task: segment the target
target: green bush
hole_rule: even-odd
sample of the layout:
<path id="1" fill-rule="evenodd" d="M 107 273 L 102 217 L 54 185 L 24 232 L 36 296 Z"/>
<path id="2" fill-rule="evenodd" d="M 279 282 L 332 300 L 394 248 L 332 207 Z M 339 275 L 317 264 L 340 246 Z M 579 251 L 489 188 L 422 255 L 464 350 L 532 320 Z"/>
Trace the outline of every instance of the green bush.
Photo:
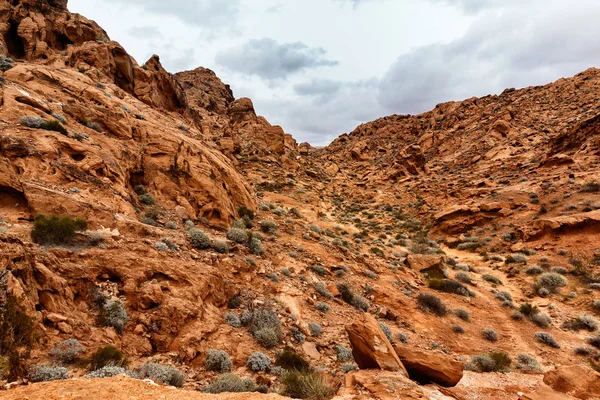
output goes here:
<path id="1" fill-rule="evenodd" d="M 470 321 L 470 315 L 468 311 L 463 309 L 456 309 L 455 311 L 455 315 L 459 318 L 465 321 Z"/>
<path id="2" fill-rule="evenodd" d="M 483 274 L 482 277 L 485 280 L 492 283 L 501 285 L 502 283 L 502 281 L 498 278 L 490 274 Z"/>
<path id="3" fill-rule="evenodd" d="M 139 199 L 142 204 L 149 205 L 154 205 L 156 201 L 152 195 L 148 193 L 147 193 L 140 195 Z"/>
<path id="4" fill-rule="evenodd" d="M 541 327 L 545 328 L 551 325 L 552 320 L 548 314 L 542 312 L 538 312 L 533 314 L 532 314 L 528 317 L 530 318 L 532 322 Z"/>
<path id="5" fill-rule="evenodd" d="M 600 192 L 600 183 L 596 181 L 589 181 L 584 184 L 581 190 L 582 192 L 587 193 L 593 193 Z"/>
<path id="6" fill-rule="evenodd" d="M 273 347 L 279 343 L 281 339 L 281 327 L 279 319 L 277 315 L 274 311 L 263 308 L 258 308 L 246 313 L 242 317 L 242 323 L 247 326 L 249 331 L 261 345 L 267 348 Z"/>
<path id="7" fill-rule="evenodd" d="M 260 222 L 260 228 L 262 232 L 274 234 L 277 230 L 277 225 L 274 221 L 268 220 L 264 220 Z"/>
<path id="8" fill-rule="evenodd" d="M 335 393 L 335 389 L 327 385 L 322 375 L 314 371 L 308 370 L 296 371 L 298 370 L 289 370 L 284 372 L 281 378 L 281 383 L 283 387 L 280 394 L 290 397 L 300 399 L 323 400 L 330 398 Z"/>
<path id="9" fill-rule="evenodd" d="M 68 136 L 68 132 L 62 125 L 58 120 L 46 120 L 43 118 L 35 116 L 25 116 L 20 119 L 20 124 L 31 128 L 48 130 L 51 131 L 55 131 L 67 136 Z"/>
<path id="10" fill-rule="evenodd" d="M 115 347 L 111 345 L 108 345 L 98 350 L 91 356 L 91 369 L 96 370 L 102 368 L 106 366 L 111 366 L 124 367 L 127 365 L 127 361 L 125 355 L 119 350 Z"/>
<path id="11" fill-rule="evenodd" d="M 211 245 L 211 241 L 210 237 L 200 230 L 196 229 L 193 229 L 189 231 L 190 244 L 197 249 L 208 249 Z"/>
<path id="12" fill-rule="evenodd" d="M 249 238 L 247 232 L 244 230 L 239 228 L 233 227 L 228 231 L 227 236 L 227 238 L 232 241 L 239 244 L 243 244 L 247 243 Z"/>
<path id="13" fill-rule="evenodd" d="M 508 256 L 505 261 L 506 264 L 516 263 L 520 263 L 523 264 L 527 263 L 528 259 L 524 254 L 519 253 L 515 253 Z"/>
<path id="14" fill-rule="evenodd" d="M 249 242 L 248 244 L 248 248 L 249 248 L 251 253 L 255 255 L 261 255 L 263 254 L 265 250 L 263 245 L 261 241 L 257 238 L 256 237 L 252 237 Z"/>
<path id="15" fill-rule="evenodd" d="M 274 329 L 268 328 L 263 328 L 254 333 L 254 336 L 258 343 L 259 343 L 264 347 L 268 349 L 276 346 L 281 341 L 280 337 Z"/>
<path id="16" fill-rule="evenodd" d="M 318 324 L 313 322 L 309 322 L 308 325 L 310 331 L 312 336 L 321 336 L 321 335 L 323 332 L 323 328 Z"/>
<path id="17" fill-rule="evenodd" d="M 574 330 L 576 331 L 584 329 L 590 332 L 595 332 L 598 328 L 598 324 L 597 320 L 593 317 L 589 315 L 582 315 L 564 323 L 564 328 Z"/>
<path id="18" fill-rule="evenodd" d="M 252 392 L 256 391 L 257 386 L 253 380 L 249 378 L 243 379 L 233 373 L 228 373 L 220 376 L 214 381 L 208 384 L 202 391 L 206 393 L 216 394 L 223 393 L 235 393 Z"/>
<path id="19" fill-rule="evenodd" d="M 527 354 L 517 354 L 517 363 L 515 366 L 517 369 L 525 371 L 541 371 L 541 367 L 538 361 L 533 357 Z"/>
<path id="20" fill-rule="evenodd" d="M 77 232 L 87 230 L 87 221 L 77 218 L 54 216 L 47 217 L 47 216 L 40 214 L 35 217 L 33 229 L 31 233 L 32 240 L 36 243 L 41 244 L 71 244 L 76 235 Z"/>
<path id="21" fill-rule="evenodd" d="M 213 349 L 209 349 L 207 353 L 205 362 L 205 366 L 206 370 L 210 371 L 219 372 L 227 372 L 231 371 L 232 367 L 232 362 L 229 356 L 225 351 Z"/>
<path id="22" fill-rule="evenodd" d="M 254 220 L 255 215 L 254 211 L 244 206 L 238 208 L 238 216 L 241 218 L 247 217 L 251 220 Z"/>
<path id="23" fill-rule="evenodd" d="M 393 342 L 393 339 L 392 332 L 388 325 L 383 322 L 379 321 L 378 324 L 381 329 L 388 340 L 389 342 Z"/>
<path id="24" fill-rule="evenodd" d="M 13 66 L 14 61 L 12 58 L 2 55 L 0 55 L 0 70 L 4 72 L 5 72 L 12 68 Z"/>
<path id="25" fill-rule="evenodd" d="M 498 340 L 498 335 L 496 331 L 492 329 L 488 328 L 485 328 L 482 332 L 483 337 L 487 340 L 493 342 L 499 341 Z"/>
<path id="26" fill-rule="evenodd" d="M 229 247 L 227 243 L 227 242 L 220 240 L 215 240 L 212 244 L 213 249 L 219 253 L 223 254 L 227 254 L 229 251 Z"/>
<path id="27" fill-rule="evenodd" d="M 286 346 L 283 351 L 276 356 L 275 365 L 284 369 L 285 370 L 294 370 L 301 371 L 309 369 L 309 363 L 300 355 L 293 350 L 293 348 Z"/>
<path id="28" fill-rule="evenodd" d="M 131 373 L 124 368 L 116 366 L 111 366 L 109 365 L 93 371 L 85 375 L 84 378 L 89 379 L 101 379 L 114 377 L 120 375 L 127 375 Z"/>

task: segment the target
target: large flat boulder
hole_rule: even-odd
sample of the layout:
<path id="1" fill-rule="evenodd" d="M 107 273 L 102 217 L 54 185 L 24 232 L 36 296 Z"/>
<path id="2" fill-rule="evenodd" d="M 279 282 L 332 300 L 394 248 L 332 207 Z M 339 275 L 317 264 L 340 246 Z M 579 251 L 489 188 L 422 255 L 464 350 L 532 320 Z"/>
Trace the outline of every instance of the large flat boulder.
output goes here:
<path id="1" fill-rule="evenodd" d="M 375 318 L 371 315 L 365 313 L 364 316 L 345 328 L 350 341 L 354 358 L 360 369 L 380 369 L 390 371 L 401 371 L 407 376 L 407 372 L 395 352 L 391 344 L 386 337 Z"/>
<path id="2" fill-rule="evenodd" d="M 464 364 L 445 354 L 422 350 L 398 344 L 393 346 L 398 357 L 408 372 L 410 379 L 425 384 L 433 382 L 445 387 L 452 387 L 458 384 L 463 376 Z"/>

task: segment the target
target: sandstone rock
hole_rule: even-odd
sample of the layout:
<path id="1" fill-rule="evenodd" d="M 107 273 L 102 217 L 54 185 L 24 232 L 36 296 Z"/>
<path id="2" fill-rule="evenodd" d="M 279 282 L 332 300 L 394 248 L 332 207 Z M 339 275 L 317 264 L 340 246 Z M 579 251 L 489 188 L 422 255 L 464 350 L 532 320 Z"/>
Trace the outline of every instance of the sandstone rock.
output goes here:
<path id="1" fill-rule="evenodd" d="M 302 348 L 305 354 L 310 358 L 317 361 L 321 359 L 321 355 L 317 349 L 316 344 L 312 342 L 305 342 L 302 344 Z"/>
<path id="2" fill-rule="evenodd" d="M 62 333 L 67 334 L 71 334 L 73 333 L 73 329 L 72 328 L 68 323 L 64 322 L 60 322 L 58 323 L 57 324 L 57 329 Z"/>
<path id="3" fill-rule="evenodd" d="M 596 398 L 600 398 L 600 373 L 586 367 L 579 365 L 568 366 L 560 367 L 554 370 L 547 372 L 544 377 L 544 382 L 558 392 L 568 394 L 583 400 Z"/>
<path id="4" fill-rule="evenodd" d="M 403 373 L 407 376 L 406 370 L 396 354 L 391 344 L 385 336 L 374 317 L 368 314 L 364 314 L 364 317 L 347 326 L 346 329 L 352 348 L 353 357 L 360 369 L 372 369 L 376 368 L 388 371 L 399 371 Z"/>
<path id="5" fill-rule="evenodd" d="M 410 380 L 403 373 L 398 372 L 375 370 L 360 370 L 346 375 L 344 384 L 340 389 L 334 400 L 359 399 L 363 400 L 372 399 L 388 400 L 407 399 L 421 399 L 425 400 L 429 399 L 418 385 Z"/>
<path id="6" fill-rule="evenodd" d="M 445 259 L 444 256 L 436 255 L 411 254 L 407 256 L 405 263 L 412 269 L 419 272 L 427 275 L 432 278 L 444 278 L 444 269 L 445 271 L 444 263 Z"/>
<path id="7" fill-rule="evenodd" d="M 408 372 L 410 378 L 422 384 L 433 382 L 446 387 L 456 386 L 463 376 L 464 364 L 443 353 L 427 351 L 401 344 L 395 344 L 393 347 L 400 360 Z"/>

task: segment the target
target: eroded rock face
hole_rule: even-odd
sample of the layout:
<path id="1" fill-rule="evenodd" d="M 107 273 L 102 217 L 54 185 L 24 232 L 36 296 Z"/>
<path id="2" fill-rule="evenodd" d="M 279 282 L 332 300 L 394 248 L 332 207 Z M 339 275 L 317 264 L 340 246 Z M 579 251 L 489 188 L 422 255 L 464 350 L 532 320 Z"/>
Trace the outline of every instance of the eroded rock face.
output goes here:
<path id="1" fill-rule="evenodd" d="M 430 398 L 424 394 L 422 389 L 414 382 L 408 379 L 405 375 L 400 372 L 385 371 L 379 370 L 360 370 L 362 371 L 353 372 L 346 375 L 344 385 L 339 391 L 336 400 L 355 399 L 378 399 L 385 400 L 408 399 L 419 399 L 426 400 Z"/>
<path id="2" fill-rule="evenodd" d="M 346 327 L 346 331 L 350 341 L 354 358 L 360 369 L 380 369 L 388 371 L 399 371 L 403 373 L 407 376 L 405 369 L 395 352 L 392 346 L 379 326 L 375 318 L 372 315 L 366 314 L 363 318 Z"/>
<path id="3" fill-rule="evenodd" d="M 545 374 L 544 378 L 544 382 L 558 392 L 568 394 L 583 400 L 596 398 L 600 398 L 600 374 L 589 368 L 579 365 L 567 366 L 558 368 Z"/>
<path id="4" fill-rule="evenodd" d="M 459 383 L 463 376 L 464 364 L 443 353 L 436 353 L 415 348 L 399 344 L 395 344 L 393 347 L 400 360 L 406 369 L 411 379 L 422 384 L 433 382 L 445 387 L 451 387 L 455 386 Z"/>

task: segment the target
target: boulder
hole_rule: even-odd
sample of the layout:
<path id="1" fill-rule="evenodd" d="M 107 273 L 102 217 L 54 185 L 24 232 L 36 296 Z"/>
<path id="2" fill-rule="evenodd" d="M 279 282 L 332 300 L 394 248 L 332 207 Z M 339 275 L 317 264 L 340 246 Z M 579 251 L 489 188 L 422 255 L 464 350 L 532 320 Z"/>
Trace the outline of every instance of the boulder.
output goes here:
<path id="1" fill-rule="evenodd" d="M 543 381 L 557 392 L 568 394 L 583 400 L 596 398 L 600 398 L 600 373 L 596 372 L 589 368 L 578 365 L 560 367 L 545 374 Z"/>
<path id="2" fill-rule="evenodd" d="M 432 278 L 438 278 L 440 279 L 445 278 L 444 268 L 444 264 L 445 258 L 440 255 L 430 255 L 414 254 L 410 254 L 406 259 L 406 264 L 412 269 L 419 272 L 426 274 Z"/>
<path id="3" fill-rule="evenodd" d="M 422 384 L 433 382 L 445 387 L 451 387 L 456 386 L 463 376 L 464 364 L 443 353 L 438 353 L 410 347 L 396 343 L 393 347 L 398 357 L 408 372 L 410 378 Z"/>
<path id="4" fill-rule="evenodd" d="M 392 346 L 379 326 L 377 321 L 372 315 L 364 314 L 364 316 L 357 320 L 346 328 L 355 361 L 361 369 L 381 369 L 389 371 L 401 371 L 407 376 L 407 372 L 395 352 Z"/>
<path id="5" fill-rule="evenodd" d="M 409 399 L 428 399 L 419 385 L 409 379 L 402 373 L 398 372 L 375 370 L 361 370 L 347 374 L 345 378 L 345 382 L 334 399 L 373 399 L 386 400 Z"/>

